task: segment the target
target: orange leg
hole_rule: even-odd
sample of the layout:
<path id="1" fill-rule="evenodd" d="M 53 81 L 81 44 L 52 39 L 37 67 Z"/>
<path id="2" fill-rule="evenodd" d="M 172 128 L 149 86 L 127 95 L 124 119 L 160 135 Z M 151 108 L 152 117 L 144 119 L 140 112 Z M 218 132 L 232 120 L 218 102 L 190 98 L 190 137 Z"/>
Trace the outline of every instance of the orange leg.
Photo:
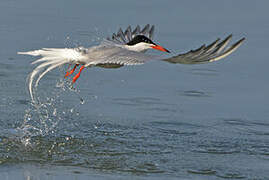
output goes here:
<path id="1" fill-rule="evenodd" d="M 76 81 L 80 76 L 81 72 L 85 67 L 84 65 L 82 66 L 81 67 L 79 71 L 74 77 L 72 83 L 75 83 Z"/>
<path id="2" fill-rule="evenodd" d="M 71 71 L 67 71 L 65 77 L 67 77 L 74 73 L 75 70 L 77 66 L 79 66 L 79 64 L 76 64 L 72 70 Z M 69 68 L 68 67 L 68 69 L 69 69 Z"/>
<path id="3" fill-rule="evenodd" d="M 69 76 L 69 72 L 71 65 L 72 64 L 69 64 L 67 70 L 65 77 Z"/>

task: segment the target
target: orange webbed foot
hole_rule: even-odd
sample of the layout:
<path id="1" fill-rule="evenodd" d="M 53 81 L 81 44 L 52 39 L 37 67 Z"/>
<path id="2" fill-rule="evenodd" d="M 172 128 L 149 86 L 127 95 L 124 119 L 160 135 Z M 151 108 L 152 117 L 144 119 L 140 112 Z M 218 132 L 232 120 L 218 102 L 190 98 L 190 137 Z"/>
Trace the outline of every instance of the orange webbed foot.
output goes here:
<path id="1" fill-rule="evenodd" d="M 65 77 L 67 77 L 73 74 L 77 66 L 79 66 L 79 64 L 76 64 L 72 70 L 71 71 L 67 71 Z M 68 68 L 69 70 L 70 65 Z"/>
<path id="2" fill-rule="evenodd" d="M 81 67 L 79 71 L 74 77 L 72 83 L 74 84 L 76 81 L 80 76 L 81 72 L 85 67 L 84 65 L 82 66 Z"/>

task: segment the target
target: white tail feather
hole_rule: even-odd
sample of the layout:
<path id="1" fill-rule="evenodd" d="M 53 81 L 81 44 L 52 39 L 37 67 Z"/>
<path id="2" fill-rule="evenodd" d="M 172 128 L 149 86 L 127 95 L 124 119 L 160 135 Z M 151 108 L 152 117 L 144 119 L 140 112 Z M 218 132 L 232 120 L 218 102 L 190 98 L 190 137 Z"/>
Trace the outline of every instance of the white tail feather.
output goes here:
<path id="1" fill-rule="evenodd" d="M 18 54 L 28 55 L 35 56 L 41 56 L 41 58 L 34 61 L 32 64 L 40 63 L 32 72 L 29 76 L 28 83 L 29 92 L 31 97 L 32 101 L 34 101 L 33 90 L 33 83 L 35 78 L 39 73 L 39 75 L 35 82 L 35 87 L 37 87 L 39 82 L 43 76 L 44 76 L 50 71 L 62 65 L 67 64 L 79 64 L 79 62 L 83 62 L 87 59 L 79 50 L 75 49 L 70 49 L 66 48 L 62 49 L 52 48 L 43 48 L 43 49 L 26 52 L 18 52 Z M 44 70 L 43 72 L 41 71 Z"/>

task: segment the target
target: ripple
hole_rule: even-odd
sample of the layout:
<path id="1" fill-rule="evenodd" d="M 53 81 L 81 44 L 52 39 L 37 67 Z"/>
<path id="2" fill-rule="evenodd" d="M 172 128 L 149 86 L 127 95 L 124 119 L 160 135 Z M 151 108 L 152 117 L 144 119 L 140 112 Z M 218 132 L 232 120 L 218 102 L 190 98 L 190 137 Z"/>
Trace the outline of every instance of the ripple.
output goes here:
<path id="1" fill-rule="evenodd" d="M 162 133 L 168 134 L 172 135 L 170 134 L 178 135 L 189 136 L 193 136 L 199 134 L 196 132 L 189 132 L 185 130 L 186 131 L 175 130 L 165 129 L 159 128 L 159 131 Z"/>
<path id="2" fill-rule="evenodd" d="M 197 69 L 192 69 L 191 72 L 191 74 L 195 75 L 199 75 L 200 77 L 200 75 L 205 76 L 218 76 L 218 71 L 212 69 L 208 69 L 196 68 Z"/>
<path id="3" fill-rule="evenodd" d="M 222 178 L 227 179 L 242 179 L 246 177 L 244 176 L 239 173 L 234 172 L 234 173 L 229 172 L 225 173 L 227 172 L 220 170 L 216 171 L 218 170 L 206 169 L 191 169 L 186 171 L 191 174 L 208 175 L 213 175 L 213 176 Z"/>
<path id="4" fill-rule="evenodd" d="M 267 145 L 254 145 L 250 146 L 247 150 L 250 154 L 258 155 L 269 156 L 269 146 Z"/>
<path id="5" fill-rule="evenodd" d="M 231 150 L 233 149 L 229 150 L 214 148 L 207 148 L 205 149 L 196 149 L 192 151 L 195 152 L 201 153 L 216 154 L 231 154 L 240 153 L 240 151 L 236 150 Z"/>
<path id="6" fill-rule="evenodd" d="M 168 121 L 170 122 L 164 121 L 166 122 L 162 121 L 154 121 L 152 122 L 151 123 L 151 124 L 157 126 L 161 125 L 162 127 L 165 126 L 173 126 L 173 127 L 175 126 L 180 127 L 184 127 L 193 128 L 206 127 L 204 126 L 195 124 L 183 122 L 173 121 Z"/>
<path id="7" fill-rule="evenodd" d="M 259 122 L 247 120 L 239 118 L 229 118 L 225 119 L 221 119 L 223 120 L 223 124 L 226 125 L 230 126 L 232 128 L 237 128 L 237 130 L 239 129 L 240 131 L 236 131 L 241 133 L 243 132 L 246 134 L 250 135 L 263 136 L 269 136 L 269 124 L 267 123 Z"/>
<path id="8" fill-rule="evenodd" d="M 155 131 L 162 134 L 166 136 L 169 135 L 176 135 L 176 137 L 181 137 L 196 136 L 200 130 L 201 126 L 195 124 L 180 122 L 174 122 L 168 121 L 170 122 L 157 121 L 153 121 L 155 122 L 152 122 L 148 125 L 152 128 L 154 128 L 154 132 Z"/>
<path id="9" fill-rule="evenodd" d="M 259 122 L 253 122 L 252 124 L 256 125 L 261 126 L 269 127 L 269 123 Z"/>
<path id="10" fill-rule="evenodd" d="M 128 172 L 130 172 L 136 174 L 141 174 L 156 173 L 164 173 L 165 171 L 159 169 L 158 166 L 158 165 L 151 163 L 145 162 L 147 163 L 140 164 L 135 167 L 132 167 L 123 171 Z"/>
<path id="11" fill-rule="evenodd" d="M 165 113 L 170 113 L 168 114 L 172 113 L 176 113 L 178 111 L 175 109 L 164 107 L 152 107 L 150 108 L 144 108 L 144 110 L 151 111 L 153 111 Z"/>
<path id="12" fill-rule="evenodd" d="M 134 173 L 146 174 L 147 173 L 161 173 L 165 170 L 160 169 L 155 162 L 149 162 L 145 159 L 139 157 L 148 157 L 150 156 L 155 157 L 172 152 L 167 145 L 163 145 L 157 142 L 149 141 L 148 143 L 142 142 L 148 138 L 141 139 L 134 134 L 130 135 L 131 130 L 118 130 L 112 131 L 100 130 L 93 127 L 90 134 L 84 137 L 66 136 L 58 134 L 53 134 L 45 136 L 42 135 L 29 137 L 22 137 L 17 133 L 17 135 L 12 137 L 9 135 L 0 137 L 0 160 L 1 164 L 14 163 L 34 163 L 67 166 L 75 166 L 101 170 L 128 171 Z"/>
<path id="13" fill-rule="evenodd" d="M 15 67 L 15 66 L 11 64 L 1 63 L 0 64 L 0 68 L 3 69 L 8 70 L 16 68 Z"/>
<path id="14" fill-rule="evenodd" d="M 113 103 L 115 104 L 127 106 L 137 106 L 154 105 L 173 105 L 171 104 L 165 103 L 161 101 L 162 100 L 158 98 L 146 97 L 136 97 L 132 98 L 113 98 Z"/>
<path id="15" fill-rule="evenodd" d="M 16 100 L 16 103 L 20 105 L 25 105 L 30 104 L 30 101 L 28 100 L 22 99 L 24 100 Z"/>
<path id="16" fill-rule="evenodd" d="M 190 97 L 211 97 L 211 94 L 210 93 L 196 90 L 188 90 L 186 91 L 179 91 L 179 93 L 181 96 Z"/>
<path id="17" fill-rule="evenodd" d="M 246 178 L 246 177 L 238 173 L 226 173 L 224 174 L 217 174 L 216 176 L 221 178 L 228 179 L 242 179 Z"/>
<path id="18" fill-rule="evenodd" d="M 8 77 L 8 74 L 6 73 L 2 73 L 1 71 L 0 76 L 1 77 Z"/>
<path id="19" fill-rule="evenodd" d="M 216 171 L 215 170 L 207 169 L 203 169 L 199 170 L 187 170 L 188 173 L 195 174 L 208 175 L 212 175 L 216 174 Z"/>
<path id="20" fill-rule="evenodd" d="M 237 142 L 229 141 L 205 141 L 200 144 L 193 149 L 193 152 L 201 153 L 214 154 L 237 154 L 242 152 L 242 148 Z"/>
<path id="21" fill-rule="evenodd" d="M 235 126 L 251 126 L 251 123 L 245 120 L 238 118 L 231 118 L 227 119 L 223 119 L 224 124 Z"/>
<path id="22" fill-rule="evenodd" d="M 249 133 L 260 136 L 269 136 L 269 131 L 255 130 L 251 129 L 253 130 L 248 130 Z"/>

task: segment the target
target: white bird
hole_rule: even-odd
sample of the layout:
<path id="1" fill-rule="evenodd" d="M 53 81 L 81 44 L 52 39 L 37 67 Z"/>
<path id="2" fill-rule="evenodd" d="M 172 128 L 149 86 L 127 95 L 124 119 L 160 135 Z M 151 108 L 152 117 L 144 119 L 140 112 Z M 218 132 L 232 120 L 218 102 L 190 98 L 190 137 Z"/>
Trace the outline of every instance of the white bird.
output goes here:
<path id="1" fill-rule="evenodd" d="M 111 38 L 104 39 L 99 45 L 88 48 L 81 47 L 75 48 L 44 48 L 37 50 L 25 52 L 18 52 L 18 54 L 22 54 L 34 56 L 40 56 L 41 58 L 31 63 L 33 64 L 40 63 L 32 72 L 29 76 L 28 88 L 32 101 L 34 101 L 32 85 L 35 79 L 35 87 L 37 87 L 40 80 L 44 75 L 55 68 L 69 63 L 69 67 L 65 76 L 71 75 L 75 70 L 77 66 L 82 65 L 78 73 L 73 78 L 73 84 L 78 79 L 83 69 L 87 67 L 97 66 L 107 68 L 115 68 L 127 65 L 136 65 L 144 63 L 151 60 L 163 60 L 171 63 L 190 64 L 196 64 L 216 61 L 227 56 L 237 49 L 245 39 L 244 37 L 229 47 L 227 46 L 233 36 L 230 35 L 222 41 L 218 39 L 209 45 L 204 45 L 197 49 L 183 54 L 179 54 L 168 58 L 146 54 L 144 52 L 149 49 L 155 49 L 169 53 L 169 51 L 161 46 L 156 44 L 152 41 L 154 32 L 154 25 L 150 26 L 148 23 L 141 31 L 139 24 L 132 32 L 130 25 L 123 33 L 121 27 L 116 35 L 115 32 Z M 72 63 L 75 67 L 71 70 L 70 70 Z M 39 75 L 36 79 L 34 78 Z"/>

